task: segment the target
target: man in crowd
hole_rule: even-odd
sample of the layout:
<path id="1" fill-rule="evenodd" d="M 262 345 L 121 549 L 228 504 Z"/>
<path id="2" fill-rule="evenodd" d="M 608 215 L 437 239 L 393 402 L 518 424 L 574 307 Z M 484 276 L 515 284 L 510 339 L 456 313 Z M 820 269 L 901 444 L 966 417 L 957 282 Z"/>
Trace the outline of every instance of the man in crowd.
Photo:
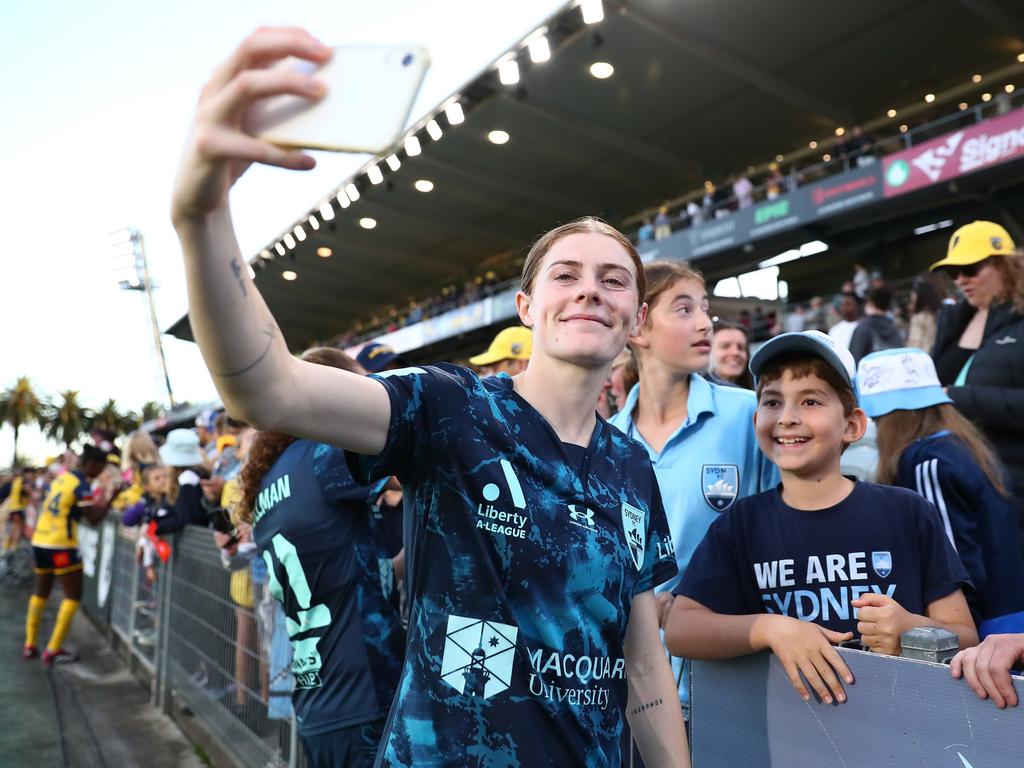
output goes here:
<path id="1" fill-rule="evenodd" d="M 865 317 L 858 323 L 851 336 L 849 348 L 856 362 L 869 353 L 901 346 L 902 336 L 898 327 L 888 313 L 892 305 L 893 295 L 892 289 L 883 284 L 869 290 L 865 311 Z"/>
<path id="2" fill-rule="evenodd" d="M 848 349 L 855 329 L 860 319 L 860 302 L 856 294 L 852 292 L 845 292 L 841 296 L 838 308 L 840 319 L 829 331 L 829 336 L 839 344 Z"/>
<path id="3" fill-rule="evenodd" d="M 479 355 L 470 358 L 469 362 L 478 369 L 481 377 L 494 376 L 504 372 L 513 377 L 525 370 L 529 361 L 532 349 L 532 331 L 522 326 L 513 326 L 502 330 L 495 337 L 486 351 Z"/>
<path id="4" fill-rule="evenodd" d="M 356 358 L 359 365 L 369 373 L 375 373 L 407 367 L 406 361 L 391 347 L 381 343 L 373 342 L 367 344 L 361 349 Z"/>

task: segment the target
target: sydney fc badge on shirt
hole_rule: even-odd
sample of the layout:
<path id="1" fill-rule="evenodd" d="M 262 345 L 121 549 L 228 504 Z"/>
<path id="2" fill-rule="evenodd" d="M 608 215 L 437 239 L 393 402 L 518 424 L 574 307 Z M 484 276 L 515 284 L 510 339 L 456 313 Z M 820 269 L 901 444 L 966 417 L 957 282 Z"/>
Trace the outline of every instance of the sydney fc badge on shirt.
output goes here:
<path id="1" fill-rule="evenodd" d="M 739 471 L 737 465 L 729 464 L 707 464 L 702 467 L 701 487 L 703 495 L 708 504 L 718 512 L 722 512 L 729 508 L 737 498 L 739 483 Z"/>
<path id="2" fill-rule="evenodd" d="M 885 579 L 892 572 L 892 557 L 890 551 L 874 551 L 872 554 L 872 566 L 876 573 L 880 578 Z"/>
<path id="3" fill-rule="evenodd" d="M 646 540 L 645 514 L 642 510 L 624 502 L 621 509 L 623 528 L 630 553 L 637 569 L 641 570 L 643 564 Z"/>

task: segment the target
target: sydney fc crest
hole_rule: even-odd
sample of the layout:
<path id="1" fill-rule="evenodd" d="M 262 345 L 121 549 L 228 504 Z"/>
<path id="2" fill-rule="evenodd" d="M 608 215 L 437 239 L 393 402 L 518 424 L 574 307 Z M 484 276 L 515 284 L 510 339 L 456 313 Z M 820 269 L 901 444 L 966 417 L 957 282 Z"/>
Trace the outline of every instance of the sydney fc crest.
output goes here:
<path id="1" fill-rule="evenodd" d="M 737 498 L 739 482 L 739 471 L 737 465 L 727 464 L 706 464 L 702 466 L 701 485 L 703 495 L 707 503 L 718 512 L 722 512 L 729 508 Z"/>
<path id="2" fill-rule="evenodd" d="M 885 578 L 892 572 L 892 557 L 890 551 L 874 551 L 872 554 L 872 565 L 873 569 L 880 578 Z"/>
<path id="3" fill-rule="evenodd" d="M 645 513 L 640 509 L 623 502 L 621 510 L 624 534 L 631 556 L 637 569 L 641 570 L 643 565 L 646 541 Z"/>
<path id="4" fill-rule="evenodd" d="M 454 615 L 448 617 L 441 671 L 441 678 L 460 693 L 481 698 L 488 698 L 507 689 L 511 681 L 518 628 L 507 624 Z"/>

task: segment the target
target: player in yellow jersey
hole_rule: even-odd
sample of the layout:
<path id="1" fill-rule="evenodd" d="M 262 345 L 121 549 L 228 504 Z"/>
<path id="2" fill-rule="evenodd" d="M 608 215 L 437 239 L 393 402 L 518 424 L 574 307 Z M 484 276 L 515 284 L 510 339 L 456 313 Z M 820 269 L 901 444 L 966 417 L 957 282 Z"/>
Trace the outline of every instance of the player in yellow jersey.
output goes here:
<path id="1" fill-rule="evenodd" d="M 31 490 L 35 482 L 36 472 L 35 468 L 25 468 L 12 480 L 7 501 L 9 526 L 4 539 L 3 548 L 5 552 L 16 547 L 25 534 L 26 511 L 30 498 Z"/>
<path id="2" fill-rule="evenodd" d="M 83 579 L 77 536 L 78 521 L 83 517 L 92 524 L 98 523 L 106 515 L 106 500 L 92 498 L 91 483 L 104 469 L 107 459 L 106 453 L 92 445 L 86 445 L 76 462 L 76 466 L 53 480 L 38 516 L 32 539 L 36 578 L 36 589 L 29 601 L 26 623 L 26 637 L 22 655 L 25 660 L 38 656 L 37 640 L 42 617 L 55 577 L 59 577 L 64 594 L 50 639 L 43 656 L 43 664 L 64 663 L 77 660 L 77 656 L 63 650 L 62 645 L 81 600 Z"/>

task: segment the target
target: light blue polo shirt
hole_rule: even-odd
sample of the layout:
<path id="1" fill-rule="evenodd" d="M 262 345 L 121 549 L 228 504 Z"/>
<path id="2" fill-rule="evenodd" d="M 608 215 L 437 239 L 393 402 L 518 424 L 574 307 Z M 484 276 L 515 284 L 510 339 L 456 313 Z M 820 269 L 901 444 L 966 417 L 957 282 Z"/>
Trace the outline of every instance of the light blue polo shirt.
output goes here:
<path id="1" fill-rule="evenodd" d="M 639 399 L 640 383 L 632 388 L 622 409 L 609 422 L 645 446 L 654 466 L 675 548 L 679 577 L 657 587 L 658 592 L 671 590 L 682 576 L 695 550 L 713 521 L 739 498 L 756 494 L 777 486 L 780 480 L 777 469 L 764 455 L 757 444 L 753 423 L 757 397 L 750 390 L 711 383 L 698 374 L 691 374 L 686 419 L 667 441 L 661 453 L 655 452 L 633 425 L 633 412 Z M 688 709 L 689 665 L 674 657 L 672 661 L 684 709 Z"/>

